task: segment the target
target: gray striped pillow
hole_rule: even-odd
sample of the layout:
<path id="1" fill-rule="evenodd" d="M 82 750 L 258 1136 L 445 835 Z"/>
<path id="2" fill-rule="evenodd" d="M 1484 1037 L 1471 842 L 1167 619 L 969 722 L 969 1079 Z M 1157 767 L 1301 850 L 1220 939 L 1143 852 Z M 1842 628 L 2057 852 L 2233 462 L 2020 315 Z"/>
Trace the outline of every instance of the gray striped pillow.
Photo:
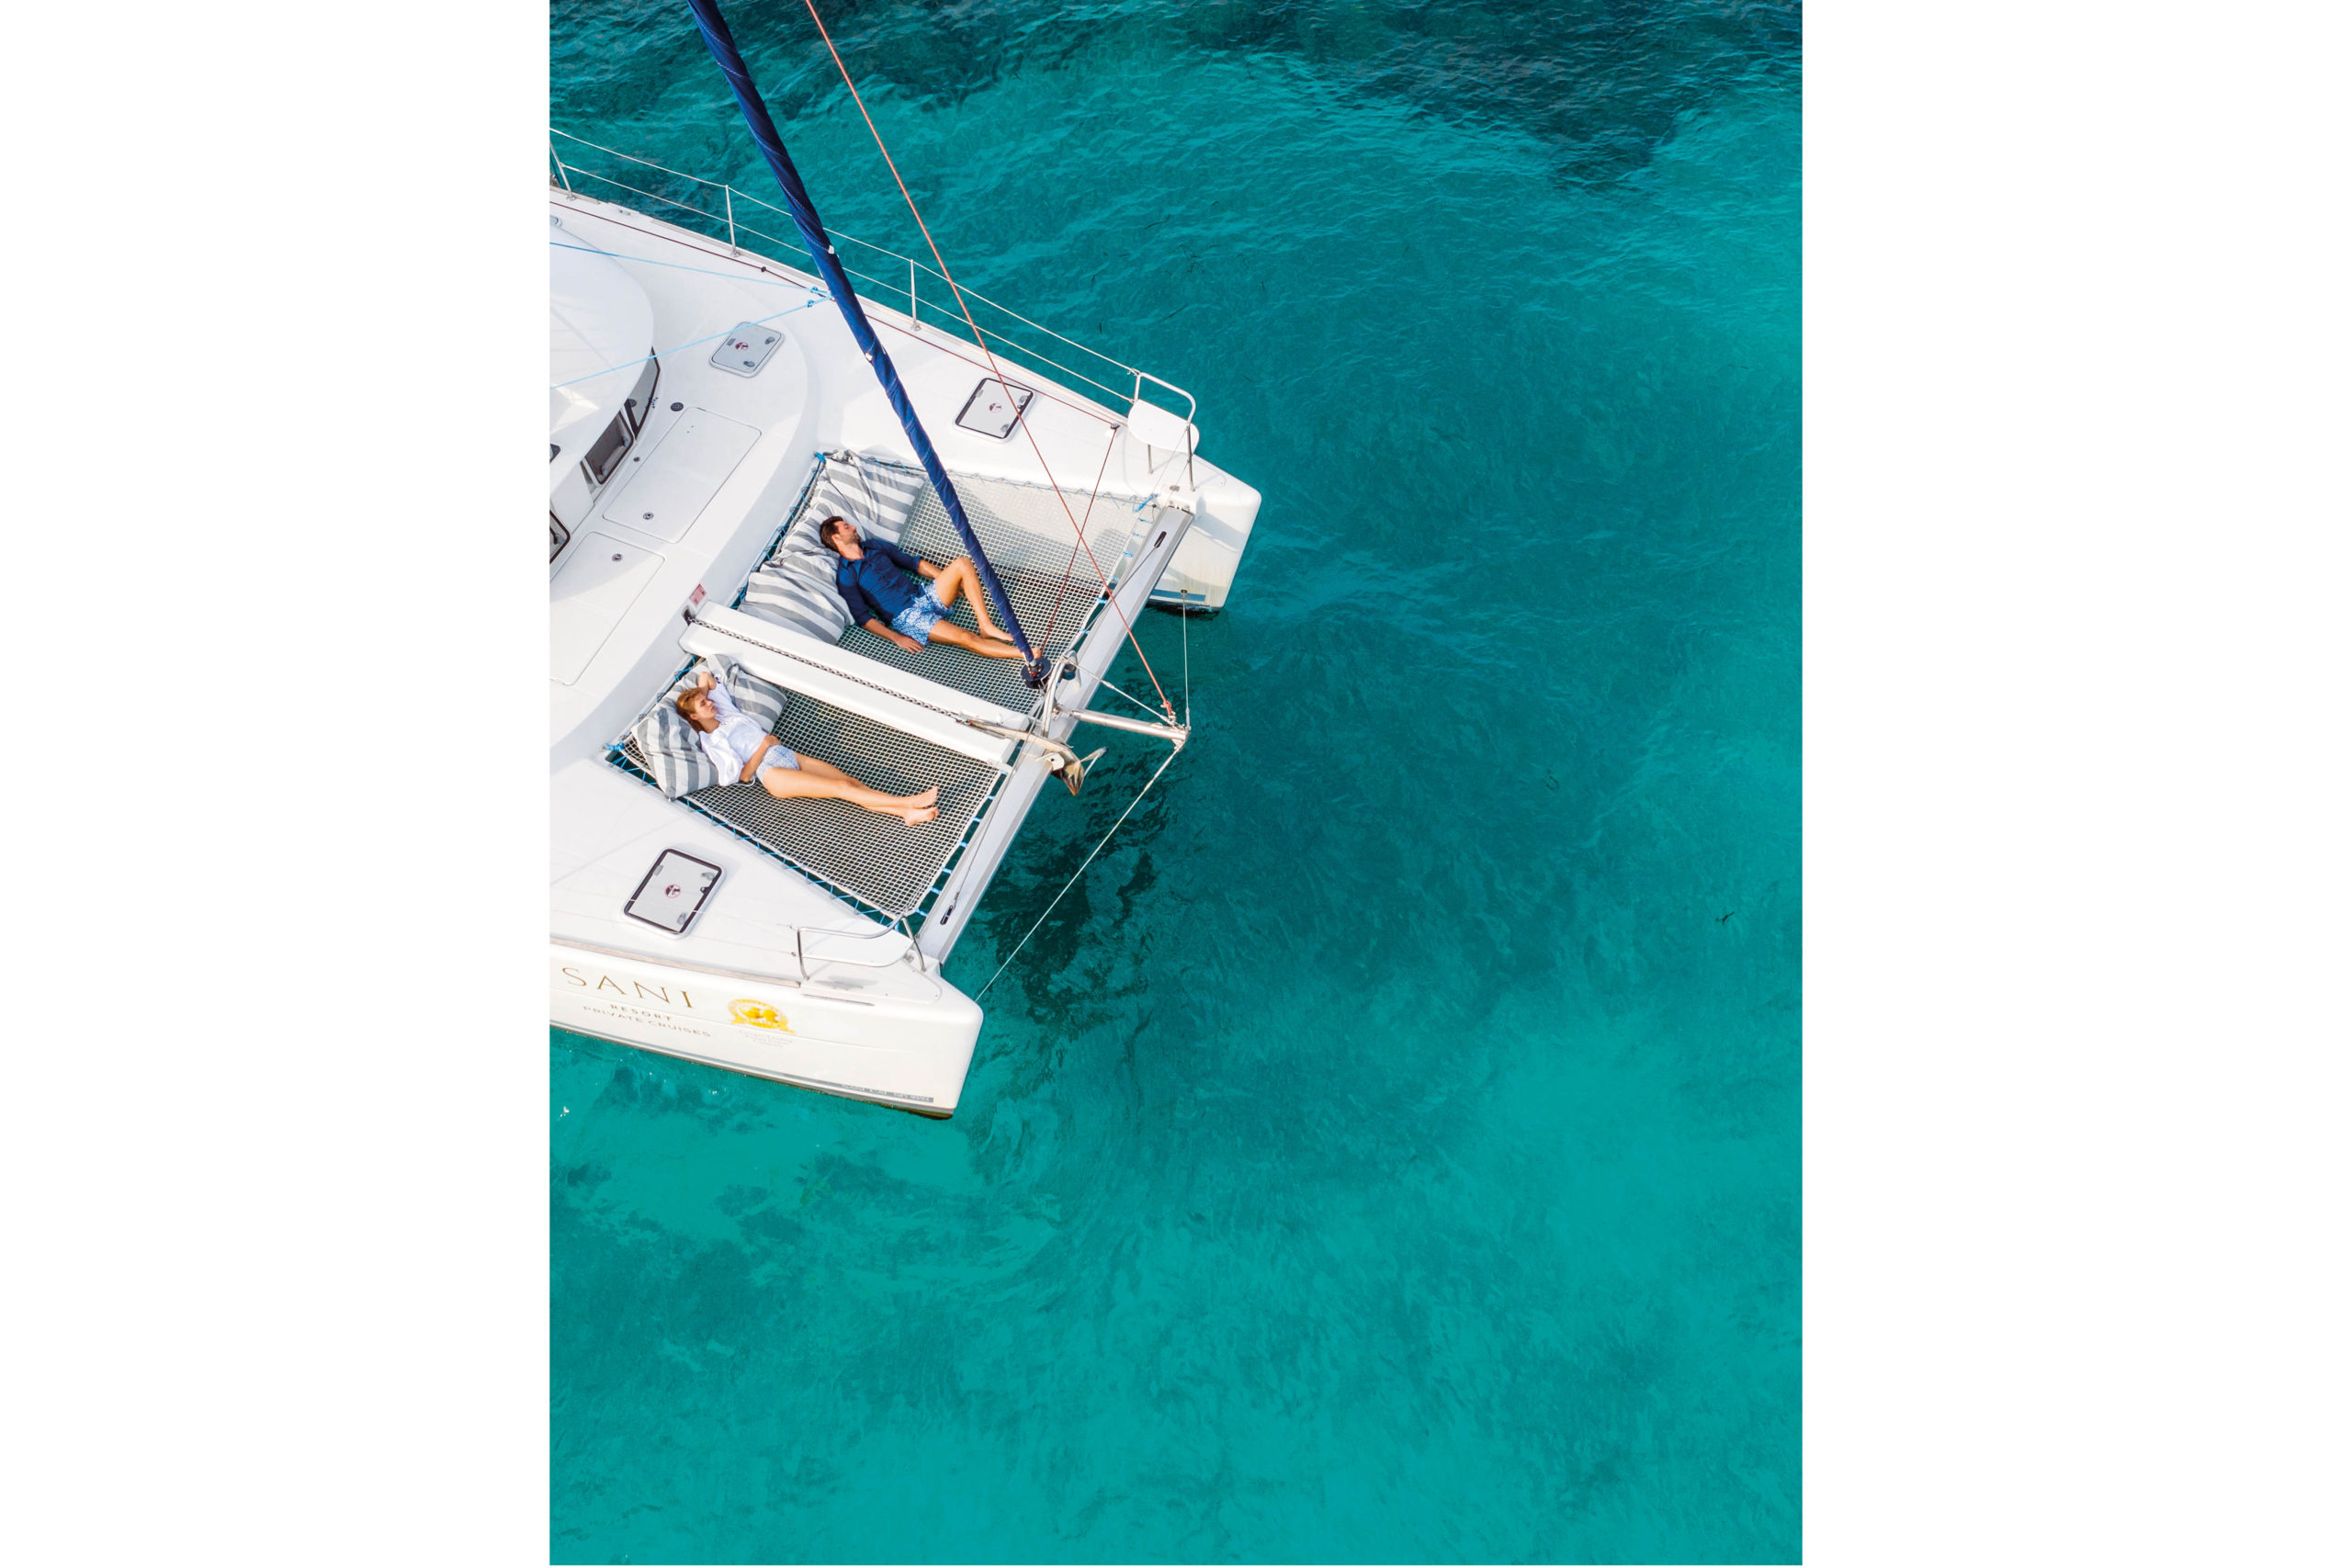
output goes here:
<path id="1" fill-rule="evenodd" d="M 723 780 L 700 748 L 698 734 L 675 707 L 676 696 L 696 683 L 704 669 L 715 669 L 739 709 L 770 730 L 782 716 L 786 701 L 786 690 L 751 674 L 733 660 L 712 661 L 700 660 L 665 692 L 660 700 L 640 717 L 630 732 L 642 764 L 664 794 L 673 798 L 737 781 Z"/>
<path id="2" fill-rule="evenodd" d="M 878 464 L 852 452 L 829 454 L 806 506 L 766 560 L 750 578 L 741 607 L 747 613 L 832 644 L 850 627 L 849 615 L 836 586 L 835 570 L 840 558 L 816 537 L 819 525 L 830 516 L 844 516 L 867 536 L 897 541 L 925 480 L 921 471 Z"/>

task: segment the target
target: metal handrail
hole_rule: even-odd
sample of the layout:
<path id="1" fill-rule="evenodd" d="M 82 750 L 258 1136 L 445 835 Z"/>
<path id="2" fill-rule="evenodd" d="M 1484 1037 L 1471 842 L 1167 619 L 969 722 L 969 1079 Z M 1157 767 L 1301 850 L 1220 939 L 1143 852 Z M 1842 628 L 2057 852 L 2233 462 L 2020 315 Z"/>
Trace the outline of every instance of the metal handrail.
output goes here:
<path id="1" fill-rule="evenodd" d="M 740 250 L 739 231 L 788 249 L 799 242 L 788 242 L 741 222 L 735 215 L 736 198 L 786 218 L 790 213 L 731 185 L 674 169 L 550 127 L 549 153 L 565 191 L 575 194 L 571 176 L 575 173 L 726 225 L 729 251 Z M 978 303 L 1117 369 L 1130 379 L 1125 392 L 1064 364 L 1001 332 L 990 332 L 969 323 L 987 347 L 992 342 L 1116 398 L 1124 395 L 1135 402 L 1143 402 L 1146 381 L 1186 399 L 1188 423 L 1197 412 L 1197 399 L 1185 389 L 1057 332 L 959 283 L 918 259 L 835 230 L 831 237 L 907 264 L 909 283 L 903 288 L 845 266 L 850 275 L 888 293 L 904 293 L 910 320 L 921 324 L 918 274 L 926 274 L 946 284 L 965 300 Z M 565 164 L 552 139 L 558 137 L 600 152 L 724 193 L 725 213 L 716 213 L 635 186 L 595 171 Z M 952 310 L 945 320 L 950 329 L 967 325 Z"/>
<path id="2" fill-rule="evenodd" d="M 885 961 L 848 957 L 834 953 L 820 954 L 816 961 L 819 964 L 836 963 L 859 967 L 888 968 L 897 964 L 910 953 L 918 953 L 915 966 L 920 969 L 922 963 L 911 934 L 906 931 L 901 918 L 881 931 L 870 933 L 845 932 L 832 928 L 814 928 L 816 935 L 833 936 L 864 942 L 879 942 L 895 935 L 906 942 L 903 950 Z M 805 949 L 805 938 L 811 929 L 796 924 L 792 928 L 796 964 L 803 980 L 809 980 L 809 960 Z"/>

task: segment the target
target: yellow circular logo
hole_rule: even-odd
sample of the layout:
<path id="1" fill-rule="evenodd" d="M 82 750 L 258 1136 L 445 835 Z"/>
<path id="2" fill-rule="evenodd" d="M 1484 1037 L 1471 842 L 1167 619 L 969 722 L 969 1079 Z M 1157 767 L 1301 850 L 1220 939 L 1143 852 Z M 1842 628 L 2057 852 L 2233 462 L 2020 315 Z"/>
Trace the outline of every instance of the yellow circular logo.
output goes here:
<path id="1" fill-rule="evenodd" d="M 746 1026 L 790 1032 L 785 1017 L 773 1006 L 767 1003 L 747 998 L 736 998 L 731 1003 L 732 1022 Z"/>

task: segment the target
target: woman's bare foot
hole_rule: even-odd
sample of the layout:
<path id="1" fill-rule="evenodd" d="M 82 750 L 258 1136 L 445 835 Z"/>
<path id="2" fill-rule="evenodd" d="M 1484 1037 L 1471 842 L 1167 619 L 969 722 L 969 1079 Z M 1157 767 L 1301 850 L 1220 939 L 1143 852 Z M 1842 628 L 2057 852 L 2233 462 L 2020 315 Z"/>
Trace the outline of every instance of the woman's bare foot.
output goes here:
<path id="1" fill-rule="evenodd" d="M 935 819 L 939 814 L 935 805 L 917 807 L 910 807 L 899 813 L 903 821 L 910 826 L 921 825 Z"/>

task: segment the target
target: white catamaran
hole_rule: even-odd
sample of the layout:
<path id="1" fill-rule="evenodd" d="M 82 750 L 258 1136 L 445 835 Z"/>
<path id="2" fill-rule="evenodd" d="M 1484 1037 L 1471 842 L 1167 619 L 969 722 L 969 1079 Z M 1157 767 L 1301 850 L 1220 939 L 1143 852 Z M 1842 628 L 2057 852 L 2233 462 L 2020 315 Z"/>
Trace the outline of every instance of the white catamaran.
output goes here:
<path id="1" fill-rule="evenodd" d="M 1153 722 L 1087 708 L 1146 604 L 1205 611 L 1223 605 L 1260 505 L 1260 492 L 1200 457 L 1190 395 L 982 300 L 926 265 L 846 240 L 870 295 L 848 311 L 829 279 L 752 249 L 792 222 L 806 242 L 816 217 L 793 179 L 785 209 L 556 133 L 550 186 L 551 1018 L 560 1027 L 808 1088 L 944 1117 L 956 1107 L 983 1014 L 941 971 L 1048 779 L 1076 790 L 1085 772 L 1072 738 L 1080 723 L 1105 722 L 1183 744 L 1183 721 L 1166 702 Z M 834 514 L 934 563 L 970 554 L 991 573 L 997 620 L 1023 631 L 1033 659 L 990 660 L 936 643 L 912 653 L 851 623 L 817 525 Z M 717 776 L 674 701 L 707 671 L 784 744 L 891 794 L 939 789 L 937 819 L 914 825 L 838 800 L 789 798 Z M 633 197 L 681 222 L 606 197 Z M 848 273 L 829 244 L 816 261 Z"/>

